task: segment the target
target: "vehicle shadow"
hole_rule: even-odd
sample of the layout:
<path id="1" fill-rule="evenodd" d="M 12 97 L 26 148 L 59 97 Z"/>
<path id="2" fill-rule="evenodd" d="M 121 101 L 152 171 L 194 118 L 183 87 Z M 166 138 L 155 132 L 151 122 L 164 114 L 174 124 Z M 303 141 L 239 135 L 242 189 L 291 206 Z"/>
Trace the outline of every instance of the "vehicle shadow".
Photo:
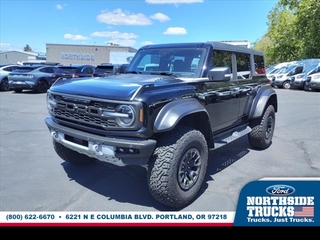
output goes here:
<path id="1" fill-rule="evenodd" d="M 16 92 L 12 91 L 12 94 L 45 94 L 47 93 L 36 92 L 38 91 L 32 90 L 24 90 L 21 92 Z"/>
<path id="2" fill-rule="evenodd" d="M 133 166 L 119 167 L 97 161 L 93 164 L 76 166 L 63 161 L 62 165 L 69 178 L 86 188 L 99 194 L 106 197 L 106 207 L 113 200 L 120 203 L 128 203 L 153 208 L 160 211 L 172 211 L 183 210 L 181 209 L 173 209 L 163 205 L 156 201 L 151 195 L 148 189 L 146 175 L 147 172 L 145 168 L 140 166 Z M 214 181 L 214 175 L 224 170 L 250 152 L 249 148 L 250 146 L 248 142 L 245 138 L 240 138 L 234 142 L 216 150 L 210 152 L 209 157 L 209 162 L 205 179 L 202 187 L 195 201 L 207 189 L 209 181 Z"/>

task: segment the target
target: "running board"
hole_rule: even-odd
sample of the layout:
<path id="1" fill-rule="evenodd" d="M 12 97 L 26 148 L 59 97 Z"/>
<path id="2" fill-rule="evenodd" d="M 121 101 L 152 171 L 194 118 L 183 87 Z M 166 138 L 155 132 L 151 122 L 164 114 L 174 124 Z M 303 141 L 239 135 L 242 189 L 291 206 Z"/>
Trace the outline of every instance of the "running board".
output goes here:
<path id="1" fill-rule="evenodd" d="M 251 132 L 253 130 L 248 126 L 245 127 L 247 128 L 237 130 L 232 132 L 228 134 L 225 134 L 221 136 L 215 137 L 215 141 L 214 148 L 215 149 L 219 148 L 229 143 L 234 141 L 247 134 Z"/>

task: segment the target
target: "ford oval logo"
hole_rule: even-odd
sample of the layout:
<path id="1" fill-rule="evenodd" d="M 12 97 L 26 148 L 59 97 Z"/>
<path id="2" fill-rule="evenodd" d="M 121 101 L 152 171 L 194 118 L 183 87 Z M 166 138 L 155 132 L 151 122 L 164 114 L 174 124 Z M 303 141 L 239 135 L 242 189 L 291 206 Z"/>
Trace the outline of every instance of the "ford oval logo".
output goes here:
<path id="1" fill-rule="evenodd" d="M 291 187 L 293 186 L 285 185 L 271 185 L 273 186 L 269 186 L 266 190 L 266 192 L 272 195 L 289 195 L 295 192 L 295 188 Z"/>

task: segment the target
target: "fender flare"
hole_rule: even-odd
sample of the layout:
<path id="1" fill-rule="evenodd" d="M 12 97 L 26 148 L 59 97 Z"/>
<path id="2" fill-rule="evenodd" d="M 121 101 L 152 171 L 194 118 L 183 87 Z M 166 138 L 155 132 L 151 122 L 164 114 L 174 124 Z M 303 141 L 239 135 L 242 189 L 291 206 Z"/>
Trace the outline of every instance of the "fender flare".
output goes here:
<path id="1" fill-rule="evenodd" d="M 257 94 L 251 108 L 249 116 L 251 118 L 258 118 L 262 116 L 267 103 L 271 97 L 271 96 L 275 96 L 275 100 L 274 105 L 276 113 L 277 111 L 277 97 L 276 93 L 274 89 L 269 87 L 270 86 L 262 86 L 257 93 Z"/>
<path id="2" fill-rule="evenodd" d="M 154 124 L 153 131 L 157 133 L 173 129 L 181 119 L 188 115 L 199 112 L 207 112 L 203 105 L 200 104 L 199 101 L 193 98 L 188 98 L 190 99 L 182 99 L 173 101 L 167 104 L 161 109 L 156 118 Z"/>

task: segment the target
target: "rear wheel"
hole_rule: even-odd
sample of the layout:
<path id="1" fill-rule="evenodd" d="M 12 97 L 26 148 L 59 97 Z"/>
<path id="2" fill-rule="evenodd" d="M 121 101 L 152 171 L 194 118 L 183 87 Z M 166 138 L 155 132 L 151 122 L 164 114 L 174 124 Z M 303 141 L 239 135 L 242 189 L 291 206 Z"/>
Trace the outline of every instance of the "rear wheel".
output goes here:
<path id="1" fill-rule="evenodd" d="M 59 157 L 63 159 L 64 161 L 69 162 L 75 165 L 81 165 L 93 162 L 96 160 L 93 158 L 91 158 L 83 154 L 81 154 L 68 148 L 67 148 L 61 144 L 53 140 L 53 145 L 55 150 Z"/>
<path id="2" fill-rule="evenodd" d="M 1 91 L 7 91 L 11 88 L 9 88 L 9 83 L 7 78 L 4 78 L 1 83 L 0 88 Z"/>
<path id="3" fill-rule="evenodd" d="M 49 87 L 48 83 L 46 81 L 42 80 L 41 79 L 38 83 L 36 91 L 40 93 L 46 93 Z"/>
<path id="4" fill-rule="evenodd" d="M 250 126 L 252 130 L 248 135 L 248 139 L 250 144 L 255 148 L 260 149 L 264 149 L 268 148 L 271 144 L 275 126 L 275 111 L 273 106 L 269 105 L 266 109 L 262 117 L 258 119 L 253 120 L 250 124 Z"/>
<path id="5" fill-rule="evenodd" d="M 148 184 L 151 195 L 159 202 L 170 207 L 177 208 L 182 208 L 189 204 L 194 200 L 200 189 L 204 180 L 208 163 L 208 150 L 206 141 L 202 133 L 196 130 L 186 127 L 178 127 L 177 129 L 165 134 L 159 139 L 157 147 L 154 153 L 154 157 L 150 162 L 148 168 Z"/>

